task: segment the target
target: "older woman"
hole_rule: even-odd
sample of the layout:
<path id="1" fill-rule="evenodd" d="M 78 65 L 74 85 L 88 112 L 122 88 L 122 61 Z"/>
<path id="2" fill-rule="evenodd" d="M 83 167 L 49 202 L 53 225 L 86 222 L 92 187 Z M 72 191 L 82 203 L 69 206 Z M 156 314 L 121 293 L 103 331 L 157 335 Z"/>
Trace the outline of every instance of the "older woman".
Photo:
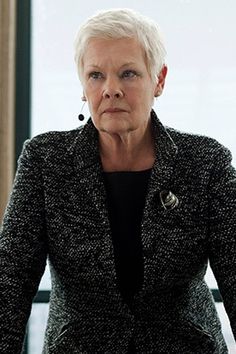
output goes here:
<path id="1" fill-rule="evenodd" d="M 66 132 L 48 132 L 26 142 L 20 160 L 12 194 L 6 213 L 1 234 L 0 253 L 1 266 L 0 281 L 1 296 L 0 309 L 0 353 L 20 353 L 26 325 L 33 298 L 44 270 L 47 255 L 49 259 L 52 281 L 49 315 L 43 353 L 133 353 L 222 354 L 227 352 L 215 306 L 210 292 L 204 280 L 208 259 L 215 274 L 233 330 L 236 335 L 236 174 L 231 164 L 231 154 L 227 149 L 211 138 L 183 133 L 163 126 L 152 109 L 154 98 L 162 94 L 167 70 L 164 59 L 165 51 L 158 27 L 150 20 L 128 9 L 102 11 L 91 18 L 80 28 L 76 42 L 76 61 L 81 82 L 84 90 L 82 100 L 87 101 L 92 118 L 81 128 Z"/>

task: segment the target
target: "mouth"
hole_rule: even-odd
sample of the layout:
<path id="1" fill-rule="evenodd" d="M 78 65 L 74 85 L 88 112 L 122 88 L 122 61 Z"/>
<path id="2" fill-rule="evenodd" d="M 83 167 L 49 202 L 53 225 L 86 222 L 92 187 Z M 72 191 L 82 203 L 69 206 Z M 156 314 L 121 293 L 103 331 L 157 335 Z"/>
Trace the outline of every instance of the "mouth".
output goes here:
<path id="1" fill-rule="evenodd" d="M 109 108 L 103 111 L 105 112 L 102 113 L 114 113 L 127 112 L 125 110 L 118 108 Z"/>

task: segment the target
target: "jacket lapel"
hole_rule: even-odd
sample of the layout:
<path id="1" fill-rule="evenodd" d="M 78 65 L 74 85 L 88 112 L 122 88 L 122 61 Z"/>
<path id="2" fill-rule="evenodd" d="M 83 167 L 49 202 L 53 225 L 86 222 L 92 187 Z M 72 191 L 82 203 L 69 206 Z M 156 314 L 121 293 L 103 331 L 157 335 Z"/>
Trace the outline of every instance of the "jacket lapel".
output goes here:
<path id="1" fill-rule="evenodd" d="M 171 192 L 175 194 L 175 190 L 172 189 L 175 163 L 178 150 L 174 142 L 164 126 L 161 123 L 153 110 L 151 116 L 153 124 L 153 132 L 155 141 L 156 159 L 154 163 L 149 183 L 146 199 L 141 228 L 141 234 L 143 251 L 144 267 L 144 278 L 142 290 L 137 295 L 137 297 L 144 295 L 149 290 L 153 290 L 155 276 L 152 270 L 159 267 L 161 260 L 155 257 L 156 248 L 155 248 L 157 240 L 162 232 L 161 225 L 153 225 L 153 214 L 158 215 L 159 220 L 168 218 L 173 211 L 165 210 L 161 202 L 160 193 L 163 191 Z M 154 258 L 155 265 L 152 263 Z"/>
<path id="2" fill-rule="evenodd" d="M 156 158 L 153 168 L 151 176 L 149 191 L 150 194 L 154 193 L 168 187 L 171 181 L 177 152 L 177 147 L 170 136 L 165 128 L 161 123 L 157 117 L 154 111 L 152 109 L 151 116 L 153 124 L 153 130 L 155 142 Z"/>
<path id="3" fill-rule="evenodd" d="M 74 165 L 75 173 L 82 189 L 84 189 L 87 191 L 87 195 L 93 199 L 93 205 L 100 217 L 101 222 L 102 221 L 106 220 L 108 213 L 107 215 L 106 201 L 105 190 L 102 177 L 102 166 L 99 151 L 98 133 L 92 122 L 91 117 L 87 124 L 80 130 L 79 134 L 79 138 L 77 142 L 74 154 Z"/>

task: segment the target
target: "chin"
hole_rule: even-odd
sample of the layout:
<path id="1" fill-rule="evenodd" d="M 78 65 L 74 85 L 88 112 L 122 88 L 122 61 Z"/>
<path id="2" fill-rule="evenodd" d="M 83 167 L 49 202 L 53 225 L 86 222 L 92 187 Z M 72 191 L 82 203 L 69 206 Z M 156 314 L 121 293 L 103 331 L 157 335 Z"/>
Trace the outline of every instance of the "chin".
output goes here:
<path id="1" fill-rule="evenodd" d="M 112 118 L 111 119 L 107 119 L 104 123 L 106 125 L 112 127 L 125 127 L 130 125 L 130 123 L 127 119 L 117 118 L 119 119 Z"/>
<path id="2" fill-rule="evenodd" d="M 120 133 L 124 133 L 133 130 L 129 123 L 127 122 L 126 122 L 118 120 L 117 121 L 112 120 L 112 121 L 108 122 L 110 121 L 103 122 L 105 123 L 101 125 L 101 131 L 105 131 L 105 132 L 117 134 Z"/>

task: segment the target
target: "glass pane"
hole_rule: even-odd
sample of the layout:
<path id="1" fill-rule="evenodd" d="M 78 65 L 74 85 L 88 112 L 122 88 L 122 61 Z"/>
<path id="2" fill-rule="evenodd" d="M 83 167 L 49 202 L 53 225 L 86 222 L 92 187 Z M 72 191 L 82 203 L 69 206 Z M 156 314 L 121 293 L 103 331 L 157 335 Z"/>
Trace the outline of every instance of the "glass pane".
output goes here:
<path id="1" fill-rule="evenodd" d="M 207 271 L 205 278 L 206 282 L 209 287 L 209 288 L 216 289 L 218 288 L 218 286 L 213 273 L 210 267 L 211 266 L 208 266 Z"/>
<path id="2" fill-rule="evenodd" d="M 48 315 L 48 311 L 49 307 L 48 304 L 33 304 L 33 305 L 29 322 L 28 327 L 28 354 L 41 354 L 42 350 L 46 325 Z"/>
<path id="3" fill-rule="evenodd" d="M 168 73 L 164 93 L 155 103 L 155 108 L 161 120 L 166 124 L 187 131 L 213 136 L 232 150 L 235 160 L 236 150 L 236 143 L 235 134 L 236 122 L 234 118 L 236 113 L 236 48 L 235 44 L 236 26 L 235 18 L 236 4 L 235 0 L 228 0 L 226 4 L 221 1 L 207 0 L 192 1 L 188 0 L 161 0 L 157 2 L 150 0 L 144 1 L 120 0 L 119 7 L 131 7 L 151 17 L 159 23 L 166 39 Z M 103 0 L 98 3 L 90 0 L 85 3 L 77 0 L 70 0 L 70 6 L 63 0 L 32 0 L 33 10 L 32 45 L 32 136 L 50 130 L 57 130 L 72 129 L 79 125 L 77 116 L 82 106 L 82 88 L 78 79 L 73 59 L 73 42 L 78 28 L 85 19 L 99 9 L 114 7 L 110 2 Z M 88 116 L 88 110 L 85 104 L 84 113 Z"/>
<path id="4" fill-rule="evenodd" d="M 227 346 L 229 350 L 229 354 L 235 354 L 236 352 L 236 347 L 235 342 L 232 331 L 230 327 L 230 325 L 228 317 L 225 311 L 224 306 L 222 303 L 217 303 L 216 306 L 221 322 L 222 326 L 222 331 L 227 344 Z"/>

